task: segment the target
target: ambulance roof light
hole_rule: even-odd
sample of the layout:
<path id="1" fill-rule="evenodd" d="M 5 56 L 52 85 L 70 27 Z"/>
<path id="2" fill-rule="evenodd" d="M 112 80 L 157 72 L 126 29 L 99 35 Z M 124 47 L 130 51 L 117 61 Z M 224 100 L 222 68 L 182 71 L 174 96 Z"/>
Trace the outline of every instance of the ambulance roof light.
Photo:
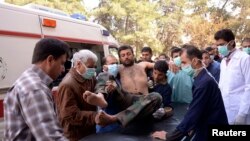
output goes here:
<path id="1" fill-rule="evenodd" d="M 87 21 L 86 15 L 85 17 L 84 15 L 77 13 L 75 13 L 69 16 L 75 19 L 78 19 L 83 21 Z"/>

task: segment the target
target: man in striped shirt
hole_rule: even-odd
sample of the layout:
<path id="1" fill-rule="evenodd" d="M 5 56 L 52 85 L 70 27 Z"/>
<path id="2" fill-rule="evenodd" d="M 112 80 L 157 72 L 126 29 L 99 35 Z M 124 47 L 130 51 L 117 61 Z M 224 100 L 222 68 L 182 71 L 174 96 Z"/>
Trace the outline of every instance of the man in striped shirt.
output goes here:
<path id="1" fill-rule="evenodd" d="M 39 41 L 36 45 L 33 54 L 32 63 L 33 65 L 24 72 L 16 81 L 7 93 L 7 94 L 4 100 L 4 111 L 5 129 L 4 136 L 7 141 L 17 140 L 34 141 L 32 140 L 41 141 L 63 141 L 67 140 L 63 135 L 63 131 L 59 125 L 57 118 L 55 107 L 51 92 L 50 86 L 53 80 L 55 80 L 64 70 L 64 64 L 66 60 L 69 47 L 65 42 L 55 39 L 48 38 L 44 38 Z"/>

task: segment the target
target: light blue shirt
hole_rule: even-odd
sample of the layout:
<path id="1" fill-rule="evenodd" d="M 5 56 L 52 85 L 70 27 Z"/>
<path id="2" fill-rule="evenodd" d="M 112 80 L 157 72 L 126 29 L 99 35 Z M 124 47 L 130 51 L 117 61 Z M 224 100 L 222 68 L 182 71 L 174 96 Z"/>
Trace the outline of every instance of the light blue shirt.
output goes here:
<path id="1" fill-rule="evenodd" d="M 192 101 L 192 94 L 193 78 L 189 76 L 184 72 L 181 70 L 174 74 L 173 72 L 169 71 L 167 72 L 168 82 L 170 85 L 172 89 L 172 102 L 189 103 Z"/>

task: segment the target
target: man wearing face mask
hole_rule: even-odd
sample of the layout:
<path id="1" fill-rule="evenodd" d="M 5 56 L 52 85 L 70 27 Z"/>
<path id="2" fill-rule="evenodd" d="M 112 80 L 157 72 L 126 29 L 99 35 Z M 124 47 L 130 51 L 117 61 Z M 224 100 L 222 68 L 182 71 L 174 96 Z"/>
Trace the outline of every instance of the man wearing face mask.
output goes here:
<path id="1" fill-rule="evenodd" d="M 209 52 L 211 59 L 212 59 L 220 63 L 222 59 L 218 51 L 217 45 L 213 44 L 211 45 L 213 46 L 205 48 L 205 50 Z"/>
<path id="2" fill-rule="evenodd" d="M 173 102 L 186 103 L 190 103 L 192 99 L 192 90 L 193 78 L 189 75 L 187 74 L 193 74 L 193 71 L 188 69 L 186 69 L 187 64 L 184 64 L 182 63 L 180 58 L 181 48 L 175 47 L 171 50 L 171 56 L 173 59 L 174 64 L 179 68 L 179 72 L 175 73 L 169 70 L 167 73 L 168 78 L 168 82 L 170 85 L 172 89 L 172 100 Z"/>
<path id="3" fill-rule="evenodd" d="M 211 60 L 215 60 L 215 49 L 214 49 L 211 47 L 206 47 L 205 50 L 206 51 L 209 53 L 209 58 L 210 56 Z"/>
<path id="4" fill-rule="evenodd" d="M 250 38 L 244 38 L 242 42 L 242 50 L 248 54 L 249 56 L 250 54 Z"/>
<path id="5" fill-rule="evenodd" d="M 210 72 L 217 82 L 219 82 L 220 70 L 220 63 L 217 63 L 219 62 L 213 60 L 213 57 L 210 57 L 213 55 L 208 54 L 210 53 L 205 50 L 200 51 L 202 52 L 202 61 L 205 66 L 209 72 Z"/>
<path id="6" fill-rule="evenodd" d="M 115 88 L 118 85 L 115 83 L 119 83 L 119 81 L 117 77 L 118 73 L 118 61 L 115 56 L 111 55 L 107 55 L 109 56 L 104 57 L 102 63 L 103 61 L 103 73 L 100 73 L 97 77 L 97 84 L 95 88 L 97 93 L 100 92 L 107 96 L 105 98 L 108 104 L 108 106 L 103 110 L 108 114 L 112 115 L 116 114 L 121 111 L 119 107 L 120 107 L 120 103 L 116 101 L 117 95 L 118 94 L 114 92 Z M 114 123 L 116 124 L 111 124 L 107 126 L 103 127 L 99 125 L 96 125 L 96 132 L 99 133 L 110 132 L 119 129 L 120 127 L 118 123 Z"/>
<path id="7" fill-rule="evenodd" d="M 214 36 L 219 51 L 224 57 L 221 63 L 221 69 L 219 85 L 221 90 L 229 122 L 229 124 L 250 124 L 250 100 L 249 102 L 250 96 L 250 56 L 244 52 L 235 48 L 236 44 L 235 43 L 235 37 L 233 33 L 230 29 L 223 29 L 216 32 Z"/>
<path id="8" fill-rule="evenodd" d="M 209 125 L 228 125 L 227 117 L 222 98 L 220 90 L 215 80 L 208 74 L 207 70 L 203 67 L 201 59 L 202 59 L 202 55 L 199 49 L 194 46 L 190 45 L 184 45 L 182 51 L 181 58 L 182 62 L 188 64 L 194 71 L 194 82 L 192 90 L 193 95 L 193 99 L 189 106 L 189 108 L 183 119 L 174 132 L 167 135 L 165 131 L 156 132 L 151 135 L 155 137 L 166 140 L 181 140 L 185 136 L 189 136 L 193 131 L 194 135 L 193 141 L 204 141 L 208 139 L 208 133 L 209 133 L 208 129 Z"/>
<path id="9" fill-rule="evenodd" d="M 73 55 L 73 66 L 68 73 L 61 82 L 59 86 L 56 104 L 57 104 L 58 114 L 59 120 L 64 130 L 65 136 L 72 141 L 77 141 L 86 136 L 95 133 L 95 118 L 97 113 L 96 110 L 96 106 L 93 106 L 87 103 L 89 102 L 93 102 L 97 103 L 97 106 L 104 107 L 108 105 L 101 94 L 93 95 L 88 91 L 94 92 L 94 88 L 96 84 L 95 73 L 95 65 L 97 61 L 97 56 L 92 52 L 88 50 L 81 50 Z M 83 98 L 83 93 L 89 95 L 88 101 Z"/>

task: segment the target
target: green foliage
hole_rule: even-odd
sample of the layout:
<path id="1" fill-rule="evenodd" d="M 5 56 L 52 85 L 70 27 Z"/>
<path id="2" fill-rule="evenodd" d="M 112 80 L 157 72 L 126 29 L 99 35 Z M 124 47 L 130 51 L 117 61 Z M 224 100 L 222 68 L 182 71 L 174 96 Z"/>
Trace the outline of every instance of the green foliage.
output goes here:
<path id="1" fill-rule="evenodd" d="M 37 4 L 49 7 L 58 9 L 70 14 L 75 13 L 80 13 L 86 15 L 87 15 L 87 13 L 84 7 L 81 2 L 81 0 L 5 0 L 5 2 L 14 4 L 22 6 L 23 5 L 25 5 L 31 3 Z"/>
<path id="2" fill-rule="evenodd" d="M 229 28 L 233 30 L 236 35 L 238 43 L 243 38 L 249 36 L 250 30 L 250 0 L 222 0 L 218 1 L 214 0 L 100 0 L 99 6 L 91 11 L 86 12 L 82 0 L 5 0 L 7 2 L 19 5 L 24 5 L 31 2 L 59 9 L 69 13 L 81 13 L 88 16 L 93 16 L 95 17 L 94 21 L 106 27 L 121 44 L 128 44 L 134 46 L 138 56 L 142 47 L 149 46 L 152 48 L 156 55 L 162 52 L 167 53 L 172 46 L 179 46 L 183 44 L 183 38 L 191 37 L 189 42 L 201 48 L 211 45 L 214 41 L 213 36 L 216 31 L 223 28 Z"/>

